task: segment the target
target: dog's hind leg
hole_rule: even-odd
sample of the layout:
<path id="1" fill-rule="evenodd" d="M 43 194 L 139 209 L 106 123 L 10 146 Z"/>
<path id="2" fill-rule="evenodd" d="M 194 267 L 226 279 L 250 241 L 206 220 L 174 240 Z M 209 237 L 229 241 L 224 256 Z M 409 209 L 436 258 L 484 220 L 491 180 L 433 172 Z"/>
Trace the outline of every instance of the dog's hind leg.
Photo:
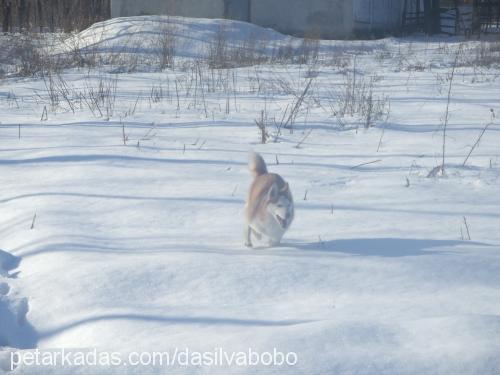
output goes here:
<path id="1" fill-rule="evenodd" d="M 248 247 L 253 247 L 251 240 L 251 236 L 252 230 L 249 226 L 246 226 L 245 229 L 244 234 L 245 242 L 245 246 Z"/>
<path id="2" fill-rule="evenodd" d="M 260 241 L 262 239 L 262 235 L 261 233 L 256 231 L 255 229 L 251 229 L 251 231 L 253 234 L 257 239 L 258 240 Z"/>

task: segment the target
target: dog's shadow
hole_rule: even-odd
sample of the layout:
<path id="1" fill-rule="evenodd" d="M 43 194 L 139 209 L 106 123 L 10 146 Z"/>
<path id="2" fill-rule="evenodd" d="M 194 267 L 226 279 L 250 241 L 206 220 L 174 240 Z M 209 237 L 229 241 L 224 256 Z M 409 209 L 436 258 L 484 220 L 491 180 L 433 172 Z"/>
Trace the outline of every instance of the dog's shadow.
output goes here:
<path id="1" fill-rule="evenodd" d="M 434 253 L 448 254 L 453 253 L 452 248 L 469 245 L 480 246 L 492 246 L 483 243 L 467 241 L 449 240 L 415 239 L 393 238 L 364 238 L 362 239 L 341 239 L 329 241 L 321 241 L 310 243 L 284 243 L 280 246 L 294 248 L 306 251 L 323 251 L 348 254 L 356 256 L 395 257 L 418 256 L 427 255 Z"/>

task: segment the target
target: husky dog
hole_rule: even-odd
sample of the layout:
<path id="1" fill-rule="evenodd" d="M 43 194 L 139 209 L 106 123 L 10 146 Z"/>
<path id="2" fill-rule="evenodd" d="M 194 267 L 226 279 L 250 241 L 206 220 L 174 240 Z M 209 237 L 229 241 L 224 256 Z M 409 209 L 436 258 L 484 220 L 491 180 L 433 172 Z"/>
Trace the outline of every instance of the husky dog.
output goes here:
<path id="1" fill-rule="evenodd" d="M 245 246 L 249 247 L 253 247 L 251 239 L 252 234 L 260 241 L 263 237 L 270 246 L 277 245 L 286 231 L 290 226 L 294 217 L 294 207 L 293 200 L 288 183 L 278 174 L 268 173 L 266 164 L 262 157 L 256 153 L 250 154 L 249 168 L 254 177 L 245 207 L 246 218 L 245 239 Z"/>

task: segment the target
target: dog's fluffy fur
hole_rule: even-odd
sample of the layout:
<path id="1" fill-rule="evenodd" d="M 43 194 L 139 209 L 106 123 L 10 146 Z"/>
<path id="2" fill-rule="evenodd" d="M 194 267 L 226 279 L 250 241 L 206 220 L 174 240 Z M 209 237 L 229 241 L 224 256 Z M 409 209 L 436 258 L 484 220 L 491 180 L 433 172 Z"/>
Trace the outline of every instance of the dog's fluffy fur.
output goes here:
<path id="1" fill-rule="evenodd" d="M 268 173 L 265 162 L 259 154 L 253 153 L 250 155 L 249 168 L 254 177 L 245 207 L 246 214 L 245 245 L 252 248 L 252 235 L 259 240 L 263 240 L 269 245 L 273 246 L 278 244 L 286 231 L 290 226 L 294 217 L 294 207 L 292 195 L 289 186 L 279 174 Z"/>

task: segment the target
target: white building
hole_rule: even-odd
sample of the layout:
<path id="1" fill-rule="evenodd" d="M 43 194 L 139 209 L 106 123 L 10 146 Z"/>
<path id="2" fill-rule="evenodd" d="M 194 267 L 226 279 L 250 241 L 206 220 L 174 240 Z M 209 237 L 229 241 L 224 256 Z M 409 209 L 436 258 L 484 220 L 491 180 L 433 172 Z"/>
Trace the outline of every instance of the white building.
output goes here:
<path id="1" fill-rule="evenodd" d="M 401 27 L 402 0 L 111 0 L 111 17 L 117 17 L 142 15 L 165 14 L 191 17 L 214 18 L 229 18 L 253 23 L 265 27 L 269 27 L 288 34 L 329 38 L 349 38 L 358 35 L 382 34 L 397 30 Z"/>

